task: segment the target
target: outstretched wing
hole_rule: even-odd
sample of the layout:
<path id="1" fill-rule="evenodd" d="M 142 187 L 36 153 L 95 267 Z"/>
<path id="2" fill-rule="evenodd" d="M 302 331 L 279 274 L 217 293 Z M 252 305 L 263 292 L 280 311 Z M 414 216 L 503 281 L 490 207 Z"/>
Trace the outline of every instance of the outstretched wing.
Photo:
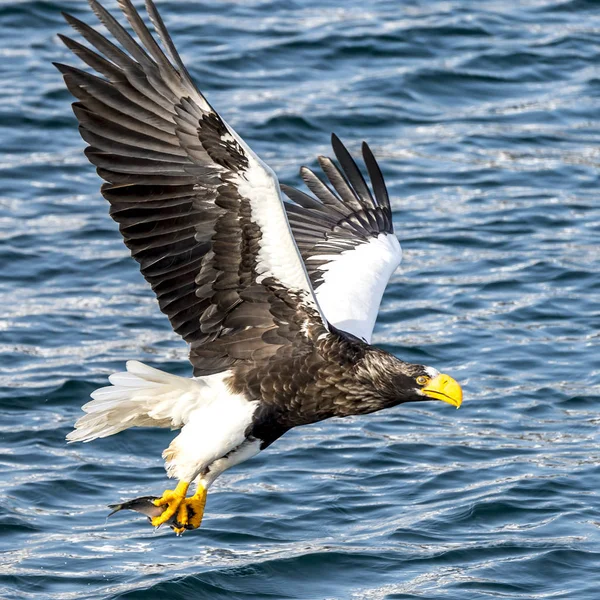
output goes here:
<path id="1" fill-rule="evenodd" d="M 387 190 L 379 167 L 367 144 L 363 142 L 362 151 L 374 194 L 372 194 L 356 164 L 337 136 L 332 135 L 332 145 L 341 170 L 328 157 L 317 158 L 332 187 L 326 185 L 307 167 L 301 169 L 302 178 L 318 200 L 294 188 L 282 185 L 283 192 L 296 204 L 286 203 L 288 218 L 306 266 L 320 306 L 329 323 L 370 343 L 383 293 L 391 275 L 400 264 L 402 256 L 400 245 L 393 231 L 392 214 Z"/>
<path id="2" fill-rule="evenodd" d="M 280 347 L 326 330 L 306 270 L 290 231 L 275 175 L 219 116 L 193 84 L 152 1 L 146 0 L 147 11 L 167 53 L 156 42 L 130 0 L 119 0 L 119 4 L 140 42 L 136 41 L 96 0 L 89 4 L 120 47 L 78 19 L 65 14 L 67 20 L 96 50 L 61 35 L 63 42 L 100 76 L 69 66 L 57 64 L 71 93 L 80 100 L 72 105 L 87 147 L 86 154 L 106 183 L 101 188 L 128 247 L 157 296 L 161 310 L 168 316 L 174 329 L 191 345 L 190 358 L 197 376 L 223 371 L 240 362 L 268 358 Z"/>

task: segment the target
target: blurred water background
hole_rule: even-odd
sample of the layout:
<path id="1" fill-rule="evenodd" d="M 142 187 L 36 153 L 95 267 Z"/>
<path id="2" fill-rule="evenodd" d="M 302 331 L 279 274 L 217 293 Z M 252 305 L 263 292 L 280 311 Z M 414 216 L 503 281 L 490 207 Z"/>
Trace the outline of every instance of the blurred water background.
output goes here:
<path id="1" fill-rule="evenodd" d="M 404 267 L 394 275 L 383 301 L 375 342 L 405 359 L 439 366 L 464 383 L 465 401 L 460 412 L 440 403 L 406 406 L 366 417 L 327 422 L 290 432 L 264 454 L 220 477 L 210 494 L 202 530 L 177 538 L 168 531 L 155 533 L 140 515 L 122 514 L 106 522 L 106 504 L 140 495 L 161 493 L 166 483 L 160 453 L 174 435 L 168 431 L 135 430 L 87 445 L 66 446 L 64 439 L 90 393 L 132 358 L 181 375 L 190 374 L 184 345 L 173 333 L 127 251 L 99 193 L 99 179 L 84 157 L 67 90 L 49 61 L 75 62 L 55 36 L 69 31 L 59 11 L 97 22 L 83 0 L 0 2 L 0 524 L 0 597 L 4 599 L 226 599 L 405 600 L 546 599 L 595 600 L 600 599 L 599 404 L 600 200 L 598 196 L 600 104 L 600 3 L 585 0 L 459 1 L 258 0 L 197 2 L 160 0 L 158 5 L 191 73 L 211 102 L 287 184 L 299 185 L 298 168 L 329 152 L 329 134 L 334 130 L 356 154 L 367 139 L 381 163 L 394 200 L 396 230 L 405 251 Z"/>

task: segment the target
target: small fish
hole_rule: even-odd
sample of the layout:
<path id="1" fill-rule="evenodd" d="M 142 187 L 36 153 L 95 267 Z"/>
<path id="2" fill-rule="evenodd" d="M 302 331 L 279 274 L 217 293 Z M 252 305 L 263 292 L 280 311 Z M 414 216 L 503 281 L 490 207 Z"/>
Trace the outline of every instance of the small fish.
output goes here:
<path id="1" fill-rule="evenodd" d="M 152 496 L 143 496 L 122 503 L 109 505 L 107 506 L 113 511 L 107 516 L 109 517 L 122 510 L 132 510 L 147 516 L 150 521 L 154 518 L 161 515 L 164 511 L 164 507 L 156 506 L 153 502 L 158 499 L 158 497 Z M 179 527 L 174 516 L 164 523 L 174 529 Z"/>
<path id="2" fill-rule="evenodd" d="M 153 502 L 159 498 L 155 496 L 143 496 L 122 503 L 109 505 L 107 506 L 113 510 L 108 516 L 109 517 L 122 510 L 131 510 L 146 515 L 151 523 L 153 518 L 160 516 L 164 511 L 166 507 L 156 506 Z M 176 520 L 176 516 L 174 515 L 158 527 L 164 524 L 170 526 L 179 537 L 185 530 L 191 530 L 197 528 L 189 524 L 183 525 Z M 188 517 L 193 518 L 195 511 L 188 507 Z"/>

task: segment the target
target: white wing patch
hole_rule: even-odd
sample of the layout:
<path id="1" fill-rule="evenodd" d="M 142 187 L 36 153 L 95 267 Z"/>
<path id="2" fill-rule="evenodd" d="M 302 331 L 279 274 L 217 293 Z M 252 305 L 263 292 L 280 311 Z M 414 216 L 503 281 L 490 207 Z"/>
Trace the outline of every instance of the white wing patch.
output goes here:
<path id="1" fill-rule="evenodd" d="M 307 260 L 330 260 L 318 269 L 323 272 L 323 282 L 316 290 L 317 300 L 328 321 L 336 327 L 352 334 L 370 343 L 382 296 L 391 275 L 400 264 L 402 257 L 401 247 L 395 234 L 382 234 L 353 249 L 334 255 L 319 255 L 311 257 Z"/>
<path id="2" fill-rule="evenodd" d="M 237 177 L 238 192 L 250 201 L 252 214 L 252 218 L 261 230 L 261 238 L 257 261 L 258 283 L 270 276 L 275 278 L 288 288 L 303 290 L 312 296 L 312 289 L 300 254 L 294 241 L 284 208 L 276 177 L 270 168 L 250 154 L 249 159 L 249 169 L 239 173 Z"/>
<path id="3" fill-rule="evenodd" d="M 261 230 L 261 238 L 256 267 L 258 274 L 257 283 L 261 283 L 263 279 L 270 276 L 275 278 L 288 288 L 306 292 L 305 298 L 319 313 L 324 324 L 326 320 L 313 291 L 309 276 L 291 230 L 284 204 L 278 179 L 273 171 L 224 120 L 222 120 L 229 134 L 221 138 L 225 143 L 230 138 L 240 145 L 248 161 L 248 168 L 237 173 L 236 182 L 239 193 L 250 201 L 252 218 Z"/>

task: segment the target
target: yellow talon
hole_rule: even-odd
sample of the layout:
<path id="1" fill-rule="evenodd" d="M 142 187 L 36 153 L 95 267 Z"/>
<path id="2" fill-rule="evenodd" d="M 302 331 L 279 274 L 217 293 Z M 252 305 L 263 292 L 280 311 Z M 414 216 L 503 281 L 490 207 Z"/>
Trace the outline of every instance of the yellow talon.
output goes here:
<path id="1" fill-rule="evenodd" d="M 200 527 L 205 509 L 207 494 L 206 488 L 200 483 L 197 490 L 193 497 L 186 500 L 187 516 L 187 522 L 186 529 L 195 529 Z M 190 516 L 190 510 L 192 514 Z"/>
<path id="2" fill-rule="evenodd" d="M 181 535 L 185 530 L 192 530 L 198 528 L 201 524 L 204 512 L 206 502 L 207 492 L 206 488 L 200 483 L 195 494 L 189 498 L 185 498 L 190 484 L 184 481 L 180 481 L 175 490 L 165 490 L 161 498 L 154 500 L 154 505 L 159 507 L 166 506 L 161 515 L 152 519 L 152 526 L 157 527 L 169 521 L 176 515 L 175 524 L 172 524 L 173 529 L 177 535 Z"/>
<path id="3" fill-rule="evenodd" d="M 189 482 L 181 481 L 178 484 L 175 490 L 165 490 L 161 498 L 156 499 L 153 503 L 157 506 L 167 506 L 161 515 L 152 519 L 152 526 L 157 527 L 168 521 L 175 513 L 184 500 L 189 486 Z"/>
<path id="4" fill-rule="evenodd" d="M 187 506 L 190 500 L 186 498 L 182 501 L 177 510 L 177 516 L 176 520 L 178 525 L 182 526 L 185 530 L 185 526 L 188 521 L 188 515 Z"/>

